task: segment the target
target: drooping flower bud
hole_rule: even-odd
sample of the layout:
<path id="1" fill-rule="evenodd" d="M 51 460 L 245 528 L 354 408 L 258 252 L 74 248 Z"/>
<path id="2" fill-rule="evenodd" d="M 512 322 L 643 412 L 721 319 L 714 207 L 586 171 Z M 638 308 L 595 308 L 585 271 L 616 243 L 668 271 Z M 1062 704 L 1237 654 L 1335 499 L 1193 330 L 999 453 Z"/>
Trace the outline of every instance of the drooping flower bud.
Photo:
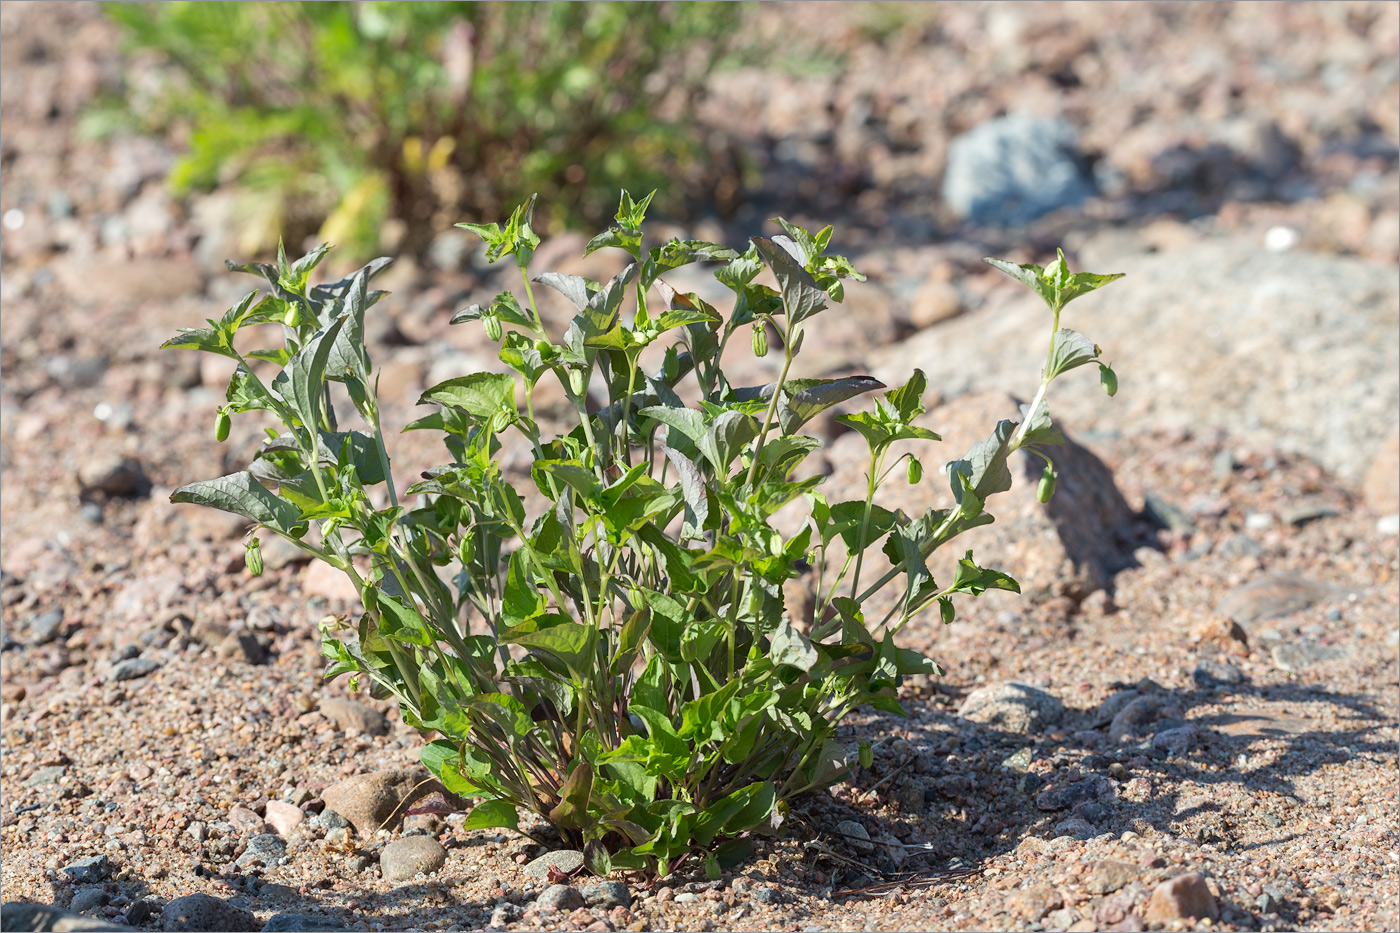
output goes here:
<path id="1" fill-rule="evenodd" d="M 907 480 L 910 485 L 915 485 L 920 481 L 923 472 L 921 463 L 917 458 L 911 457 L 908 462 L 907 469 Z"/>
<path id="2" fill-rule="evenodd" d="M 245 547 L 245 565 L 252 576 L 261 576 L 264 570 L 264 562 L 260 547 L 259 539 L 254 535 Z"/>
<path id="3" fill-rule="evenodd" d="M 1037 498 L 1039 502 L 1043 504 L 1049 502 L 1055 492 L 1057 473 L 1047 464 L 1038 483 L 1037 492 Z"/>
<path id="4" fill-rule="evenodd" d="M 751 343 L 752 351 L 755 357 L 762 358 L 766 356 L 768 352 L 768 340 L 765 326 L 761 321 L 755 323 L 752 330 Z"/>
<path id="5" fill-rule="evenodd" d="M 215 433 L 216 441 L 221 443 L 227 440 L 230 434 L 231 420 L 231 416 L 227 408 L 220 408 L 218 414 Z"/>

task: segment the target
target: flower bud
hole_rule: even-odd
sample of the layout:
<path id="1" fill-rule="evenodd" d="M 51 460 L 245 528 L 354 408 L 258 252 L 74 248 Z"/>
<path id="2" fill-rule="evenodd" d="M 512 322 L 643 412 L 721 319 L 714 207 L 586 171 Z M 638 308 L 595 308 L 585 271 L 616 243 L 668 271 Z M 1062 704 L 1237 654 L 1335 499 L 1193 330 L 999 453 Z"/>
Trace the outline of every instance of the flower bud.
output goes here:
<path id="1" fill-rule="evenodd" d="M 1116 394 L 1118 387 L 1118 382 L 1116 374 L 1109 366 L 1100 363 L 1100 373 L 1101 385 L 1108 396 L 1112 397 Z"/>
<path id="2" fill-rule="evenodd" d="M 231 420 L 231 416 L 227 408 L 220 408 L 218 414 L 215 433 L 216 441 L 221 443 L 227 440 L 230 434 Z"/>
<path id="3" fill-rule="evenodd" d="M 577 369 L 571 369 L 569 372 L 569 387 L 573 395 L 577 397 L 583 397 L 586 393 L 588 382 L 587 375 L 584 371 Z"/>
<path id="4" fill-rule="evenodd" d="M 1054 494 L 1056 483 L 1057 473 L 1047 464 L 1038 483 L 1037 492 L 1037 498 L 1040 503 L 1048 503 Z"/>
<path id="5" fill-rule="evenodd" d="M 911 457 L 908 462 L 907 469 L 907 479 L 909 484 L 913 485 L 918 483 L 922 476 L 922 467 L 921 463 L 917 458 Z"/>
<path id="6" fill-rule="evenodd" d="M 261 576 L 264 570 L 264 561 L 261 552 L 259 539 L 254 535 L 245 547 L 245 565 L 252 576 Z"/>
<path id="7" fill-rule="evenodd" d="M 765 326 L 761 321 L 755 323 L 752 330 L 751 345 L 754 356 L 760 358 L 765 357 L 768 352 L 768 340 Z"/>
<path id="8" fill-rule="evenodd" d="M 490 429 L 493 434 L 498 434 L 504 431 L 513 421 L 513 413 L 507 409 L 500 409 L 493 414 L 491 422 Z"/>
<path id="9" fill-rule="evenodd" d="M 487 314 L 482 317 L 482 321 L 484 326 L 486 335 L 488 339 L 494 342 L 500 341 L 502 337 L 503 331 L 502 325 L 499 318 L 494 314 Z"/>

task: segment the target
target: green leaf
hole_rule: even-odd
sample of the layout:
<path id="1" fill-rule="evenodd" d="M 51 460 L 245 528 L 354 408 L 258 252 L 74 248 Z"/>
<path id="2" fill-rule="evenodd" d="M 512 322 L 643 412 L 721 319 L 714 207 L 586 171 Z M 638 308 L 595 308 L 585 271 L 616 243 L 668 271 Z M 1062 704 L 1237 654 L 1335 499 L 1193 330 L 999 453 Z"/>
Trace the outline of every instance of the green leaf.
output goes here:
<path id="1" fill-rule="evenodd" d="M 1015 422 L 1002 419 L 987 439 L 976 444 L 959 460 L 950 462 L 947 466 L 955 497 L 961 502 L 962 487 L 953 474 L 961 473 L 966 477 L 973 492 L 983 501 L 995 493 L 1006 491 L 1012 484 L 1012 475 L 1008 465 L 1011 441 L 1017 426 Z"/>
<path id="2" fill-rule="evenodd" d="M 590 825 L 589 803 L 592 794 L 594 779 L 593 767 L 586 759 L 578 759 L 572 771 L 560 791 L 561 801 L 549 813 L 549 821 L 561 829 L 570 830 L 582 830 Z"/>
<path id="3" fill-rule="evenodd" d="M 650 627 L 651 615 L 649 608 L 643 607 L 630 615 L 618 634 L 618 646 L 610 665 L 610 672 L 614 677 L 629 671 L 638 654 L 643 641 Z"/>
<path id="4" fill-rule="evenodd" d="M 515 378 L 509 374 L 480 372 L 465 376 L 447 380 L 427 390 L 419 399 L 417 404 L 434 404 L 459 409 L 479 418 L 488 419 L 501 410 L 515 411 Z"/>
<path id="5" fill-rule="evenodd" d="M 785 616 L 782 622 L 772 635 L 768 657 L 776 665 L 784 665 L 794 667 L 804 672 L 810 671 L 818 662 L 820 656 L 809 639 L 796 629 Z"/>
<path id="6" fill-rule="evenodd" d="M 274 382 L 283 386 L 282 394 L 307 429 L 317 431 L 323 422 L 324 387 L 326 366 L 336 339 L 348 318 L 341 316 L 326 329 L 317 333 L 290 361 Z"/>
<path id="7" fill-rule="evenodd" d="M 804 268 L 782 247 L 772 240 L 753 236 L 752 241 L 778 280 L 783 300 L 783 306 L 791 328 L 827 307 L 827 294 Z"/>
<path id="8" fill-rule="evenodd" d="M 544 653 L 555 658 L 582 680 L 590 679 L 592 666 L 596 663 L 591 630 L 586 626 L 569 620 L 541 630 L 508 636 L 502 632 L 501 641 L 517 644 L 532 650 Z"/>
<path id="9" fill-rule="evenodd" d="M 1078 332 L 1067 329 L 1061 329 L 1055 334 L 1052 352 L 1050 356 L 1048 378 L 1054 378 L 1068 371 L 1095 361 L 1100 352 L 1100 348 Z"/>
<path id="10" fill-rule="evenodd" d="M 301 523 L 301 512 L 294 506 L 278 497 L 255 480 L 250 472 L 243 471 L 212 480 L 193 483 L 176 489 L 170 496 L 172 503 L 191 503 L 208 506 L 239 515 L 286 534 Z"/>
<path id="11" fill-rule="evenodd" d="M 1000 571 L 982 568 L 976 565 L 972 558 L 973 552 L 968 550 L 964 558 L 959 560 L 957 572 L 951 590 L 957 592 L 979 595 L 989 589 L 999 589 L 1019 593 L 1020 585 L 1008 575 Z"/>
<path id="12" fill-rule="evenodd" d="M 381 610 L 380 633 L 386 637 L 402 643 L 419 645 L 425 647 L 434 643 L 434 636 L 423 617 L 412 605 L 411 600 L 400 601 L 382 591 L 378 594 L 377 603 Z"/>
<path id="13" fill-rule="evenodd" d="M 691 531 L 682 534 L 698 534 L 704 527 L 709 515 L 709 501 L 704 478 L 694 463 L 682 453 L 674 448 L 664 445 L 658 445 L 670 462 L 676 474 L 682 498 L 686 508 L 686 524 Z"/>
<path id="14" fill-rule="evenodd" d="M 830 512 L 835 531 L 840 534 L 849 552 L 853 554 L 862 551 L 887 533 L 894 526 L 895 514 L 883 507 L 872 503 L 865 536 L 861 538 L 861 530 L 864 519 L 866 504 L 860 500 L 849 500 L 830 507 Z"/>
<path id="15" fill-rule="evenodd" d="M 193 349 L 212 353 L 234 359 L 238 359 L 238 355 L 224 335 L 211 328 L 181 328 L 177 335 L 161 344 L 160 349 Z"/>
<path id="16" fill-rule="evenodd" d="M 779 410 L 779 423 L 783 434 L 792 434 L 818 414 L 850 398 L 885 387 L 883 383 L 869 376 L 856 376 L 847 378 L 791 380 L 784 388 L 789 397 L 786 402 Z"/>
<path id="17" fill-rule="evenodd" d="M 910 379 L 901 387 L 885 394 L 885 397 L 898 413 L 899 420 L 905 423 L 911 422 L 926 410 L 921 398 L 927 387 L 927 378 L 921 369 L 915 369 Z"/>
<path id="18" fill-rule="evenodd" d="M 475 806 L 466 816 L 461 826 L 461 831 L 470 831 L 488 829 L 503 828 L 519 832 L 518 814 L 516 809 L 508 800 L 487 800 Z"/>
<path id="19" fill-rule="evenodd" d="M 598 290 L 597 284 L 581 276 L 559 273 L 545 273 L 534 277 L 533 281 L 548 286 L 563 295 L 579 311 L 583 311 L 588 305 L 591 298 Z"/>

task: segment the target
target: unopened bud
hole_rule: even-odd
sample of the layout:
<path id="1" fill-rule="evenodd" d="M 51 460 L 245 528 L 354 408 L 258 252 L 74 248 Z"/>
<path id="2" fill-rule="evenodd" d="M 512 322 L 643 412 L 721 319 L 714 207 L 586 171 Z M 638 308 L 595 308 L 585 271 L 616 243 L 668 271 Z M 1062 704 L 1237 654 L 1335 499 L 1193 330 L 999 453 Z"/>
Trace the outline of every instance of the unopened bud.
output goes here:
<path id="1" fill-rule="evenodd" d="M 1104 364 L 1100 364 L 1100 375 L 1101 385 L 1108 396 L 1112 397 L 1116 394 L 1118 387 L 1118 382 L 1116 374 L 1110 367 Z"/>
<path id="2" fill-rule="evenodd" d="M 481 318 L 484 326 L 486 335 L 488 339 L 494 342 L 501 340 L 503 332 L 502 324 L 496 315 L 488 313 Z"/>
<path id="3" fill-rule="evenodd" d="M 1040 503 L 1048 503 L 1053 496 L 1055 491 L 1057 474 L 1048 464 L 1044 470 L 1038 484 L 1037 491 L 1037 498 Z"/>
<path id="4" fill-rule="evenodd" d="M 754 356 L 758 358 L 762 358 L 766 356 L 768 352 L 768 340 L 765 326 L 761 321 L 755 323 L 752 330 L 751 345 Z"/>
<path id="5" fill-rule="evenodd" d="M 218 414 L 215 433 L 217 441 L 221 443 L 227 440 L 230 434 L 231 420 L 231 416 L 227 408 L 220 408 Z"/>
<path id="6" fill-rule="evenodd" d="M 912 485 L 916 484 L 921 480 L 923 472 L 921 463 L 917 458 L 911 457 L 908 462 L 907 469 L 907 477 L 908 483 Z"/>
<path id="7" fill-rule="evenodd" d="M 587 389 L 587 376 L 584 371 L 577 369 L 571 369 L 569 372 L 569 386 L 573 395 L 577 397 L 583 397 Z"/>
<path id="8" fill-rule="evenodd" d="M 245 565 L 252 576 L 261 576 L 264 570 L 264 562 L 260 547 L 259 539 L 254 535 L 245 547 Z"/>

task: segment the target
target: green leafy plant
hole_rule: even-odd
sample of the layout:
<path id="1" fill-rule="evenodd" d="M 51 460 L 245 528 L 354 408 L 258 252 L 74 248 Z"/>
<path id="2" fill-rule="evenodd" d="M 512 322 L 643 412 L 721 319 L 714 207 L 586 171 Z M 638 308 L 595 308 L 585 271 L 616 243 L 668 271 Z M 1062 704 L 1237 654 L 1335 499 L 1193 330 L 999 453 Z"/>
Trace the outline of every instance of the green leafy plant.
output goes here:
<path id="1" fill-rule="evenodd" d="M 710 70 L 730 44 L 744 11 L 730 3 L 270 2 L 106 3 L 132 51 L 155 54 L 169 66 L 157 90 L 142 84 L 88 116 L 88 127 L 98 131 L 133 125 L 147 132 L 177 131 L 187 147 L 169 177 L 178 193 L 232 183 L 238 191 L 241 247 L 257 253 L 284 237 L 295 244 L 310 234 L 341 244 L 358 258 L 376 255 L 388 219 L 402 232 L 401 253 L 422 254 L 432 234 L 460 216 L 498 216 L 531 192 L 541 192 L 555 210 L 553 224 L 604 221 L 623 182 L 669 183 L 668 211 L 684 208 L 682 179 L 700 196 L 714 179 L 708 148 L 697 135 L 663 116 L 690 112 Z"/>
<path id="2" fill-rule="evenodd" d="M 535 812 L 586 853 L 590 868 L 670 871 L 684 858 L 702 858 L 709 872 L 743 855 L 753 835 L 778 831 L 793 796 L 841 780 L 848 769 L 834 726 L 861 704 L 900 714 L 896 688 L 906 674 L 942 672 L 932 661 L 895 643 L 898 631 L 928 607 L 951 622 L 955 596 L 1019 587 L 1007 574 L 979 566 L 967 550 L 951 581 L 934 582 L 927 557 L 966 530 L 993 521 L 984 503 L 1013 483 L 1007 459 L 1019 448 L 1041 453 L 1063 440 L 1045 410 L 1045 389 L 1063 373 L 1099 359 L 1098 347 L 1058 323 L 1067 302 L 1116 278 L 1069 272 L 1062 255 L 1047 268 L 991 261 L 1045 298 L 1054 318 L 1041 388 L 1019 422 L 1007 420 L 945 469 L 953 501 L 914 518 L 878 505 L 877 494 L 894 472 L 924 483 L 921 462 L 894 445 L 940 439 L 922 425 L 924 374 L 892 390 L 867 375 L 814 380 L 792 376 L 805 333 L 860 275 L 845 258 L 828 254 L 832 228 L 813 233 L 779 219 L 784 235 L 753 238 L 744 253 L 716 243 L 675 240 L 646 249 L 642 229 L 647 204 L 624 193 L 615 224 L 587 247 L 625 249 L 633 262 L 607 283 L 552 273 L 530 278 L 532 199 L 501 224 L 461 224 L 485 240 L 492 261 L 514 260 L 524 301 L 508 290 L 451 318 L 481 325 L 510 373 L 474 372 L 434 385 L 419 401 L 435 409 L 404 429 L 440 432 L 450 458 L 405 489 L 393 482 L 364 335 L 364 317 L 382 294 L 368 288 L 383 259 L 340 281 L 311 287 L 308 280 L 325 247 L 295 261 L 232 267 L 267 280 L 223 316 L 164 344 L 224 355 L 238 362 L 215 431 L 225 437 L 228 415 L 263 412 L 279 420 L 247 471 L 179 488 L 171 498 L 234 512 L 350 575 L 364 603 L 359 619 L 322 624 L 328 677 L 348 674 L 380 696 L 394 696 L 406 721 L 430 737 L 421 759 L 451 793 L 479 799 L 465 826 L 519 828 L 521 811 Z M 821 443 L 801 432 L 814 416 L 842 402 L 875 392 L 871 408 L 839 417 L 869 444 L 865 497 L 830 503 L 802 462 Z M 720 363 L 735 336 L 762 355 L 758 328 L 770 328 L 781 340 L 780 376 L 767 385 L 733 386 Z M 735 298 L 726 313 L 666 283 L 672 269 L 707 262 Z M 534 394 L 544 380 L 558 382 L 574 413 L 561 432 L 545 433 L 535 415 Z M 535 303 L 535 285 L 556 289 L 578 310 L 563 334 L 548 334 Z M 811 622 L 792 618 L 782 584 L 812 568 L 818 603 Z M 513 487 L 500 464 L 507 443 L 530 445 L 532 490 Z M 241 327 L 280 323 L 284 345 L 245 354 L 234 348 Z M 870 598 L 892 585 L 900 598 L 879 622 L 864 615 Z M 772 517 L 790 503 L 805 510 L 800 531 L 781 534 Z M 343 429 L 336 412 L 348 402 L 364 424 Z M 247 566 L 258 573 L 262 562 L 254 537 Z"/>

